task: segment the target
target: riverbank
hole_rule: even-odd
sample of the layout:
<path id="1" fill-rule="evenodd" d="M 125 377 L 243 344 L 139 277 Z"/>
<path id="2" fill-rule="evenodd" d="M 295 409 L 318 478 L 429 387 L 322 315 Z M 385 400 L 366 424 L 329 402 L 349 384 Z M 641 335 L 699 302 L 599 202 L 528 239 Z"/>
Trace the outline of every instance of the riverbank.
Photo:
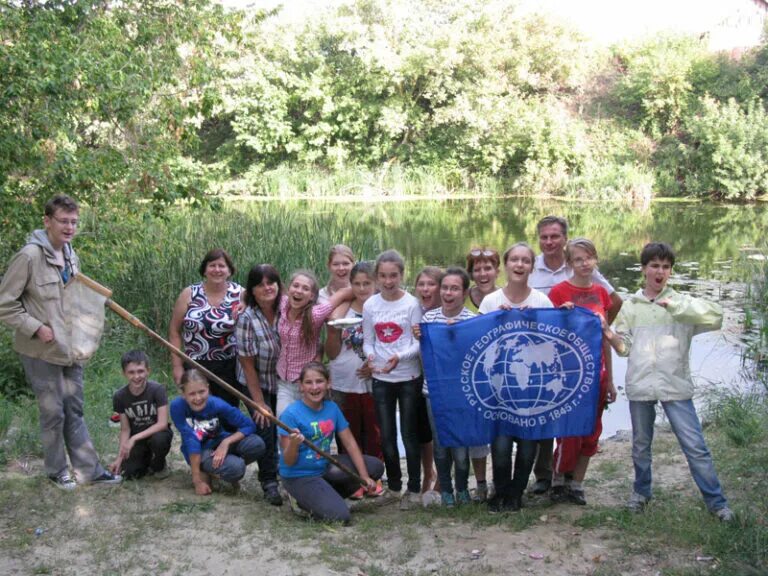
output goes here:
<path id="1" fill-rule="evenodd" d="M 768 567 L 766 556 L 765 501 L 756 501 L 756 491 L 765 498 L 765 483 L 744 470 L 734 474 L 733 464 L 745 455 L 723 443 L 717 432 L 707 432 L 726 490 L 739 517 L 732 525 L 722 525 L 705 511 L 673 435 L 661 427 L 655 445 L 655 499 L 644 515 L 634 516 L 620 508 L 631 488 L 630 444 L 625 435 L 603 442 L 587 478 L 588 507 L 553 505 L 546 499 L 529 496 L 521 513 L 490 516 L 484 506 L 399 512 L 396 502 L 358 505 L 352 527 L 323 525 L 295 517 L 286 505 L 277 509 L 262 502 L 257 480 L 249 476 L 240 495 L 225 489 L 208 498 L 193 495 L 187 467 L 177 454 L 169 479 L 129 482 L 118 488 L 81 488 L 72 493 L 61 492 L 41 477 L 41 461 L 30 458 L 12 459 L 0 472 L 0 573 L 75 575 L 84 574 L 242 574 L 355 576 L 440 574 L 466 576 L 504 574 L 558 575 L 764 574 Z M 768 454 L 764 441 L 748 450 Z"/>

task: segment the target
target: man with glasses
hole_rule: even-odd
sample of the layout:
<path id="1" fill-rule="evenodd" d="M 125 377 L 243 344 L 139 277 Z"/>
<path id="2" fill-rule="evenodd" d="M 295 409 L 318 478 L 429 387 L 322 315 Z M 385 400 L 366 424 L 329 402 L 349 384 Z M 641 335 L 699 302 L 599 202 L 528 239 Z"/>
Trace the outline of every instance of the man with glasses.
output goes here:
<path id="1" fill-rule="evenodd" d="M 573 276 L 573 270 L 566 265 L 565 248 L 568 238 L 568 224 L 565 218 L 550 215 L 540 220 L 537 225 L 540 253 L 535 259 L 533 270 L 528 281 L 529 286 L 547 294 L 554 285 L 567 280 Z M 532 493 L 539 495 L 544 494 L 551 488 L 552 470 L 553 439 L 538 441 L 538 451 L 534 469 L 536 480 Z M 611 299 L 611 306 L 608 311 L 607 320 L 611 324 L 621 308 L 622 300 L 608 281 L 595 269 L 593 273 L 593 281 L 606 289 Z"/>
<path id="2" fill-rule="evenodd" d="M 70 197 L 59 194 L 46 203 L 43 220 L 44 228 L 33 231 L 26 244 L 12 259 L 0 283 L 0 320 L 14 330 L 14 349 L 19 355 L 27 379 L 37 398 L 40 414 L 41 436 L 47 477 L 59 488 L 72 491 L 78 483 L 117 484 L 122 478 L 105 470 L 100 463 L 83 418 L 83 367 L 73 360 L 69 313 L 64 301 L 64 289 L 79 270 L 79 261 L 71 245 L 78 223 L 79 211 L 77 203 Z M 67 454 L 76 477 L 70 476 Z"/>

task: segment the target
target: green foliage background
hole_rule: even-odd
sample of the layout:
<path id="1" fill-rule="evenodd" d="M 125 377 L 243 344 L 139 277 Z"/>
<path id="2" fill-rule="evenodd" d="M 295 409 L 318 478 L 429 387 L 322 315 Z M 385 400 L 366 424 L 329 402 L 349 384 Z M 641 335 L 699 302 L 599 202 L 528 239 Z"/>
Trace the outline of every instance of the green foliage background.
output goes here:
<path id="1" fill-rule="evenodd" d="M 676 195 L 748 200 L 765 194 L 767 44 L 747 52 L 738 59 L 707 52 L 698 38 L 665 36 L 599 51 L 574 32 L 537 15 L 519 15 L 513 2 L 437 2 L 433 0 L 359 0 L 325 11 L 300 24 L 279 18 L 279 13 L 229 10 L 210 0 L 168 1 L 29 0 L 0 3 L 0 229 L 3 239 L 0 255 L 4 261 L 38 217 L 42 202 L 56 192 L 68 193 L 107 215 L 126 214 L 138 227 L 146 211 L 153 216 L 179 201 L 210 203 L 221 190 L 269 195 L 406 191 L 547 193 L 601 199 L 644 201 L 655 195 Z"/>
<path id="2" fill-rule="evenodd" d="M 763 197 L 767 188 L 768 118 L 765 110 L 768 43 L 746 52 L 738 59 L 708 52 L 698 38 L 665 36 L 597 50 L 575 32 L 537 15 L 520 15 L 511 1 L 359 0 L 318 13 L 301 25 L 281 18 L 279 12 L 227 10 L 211 0 L 174 1 L 28 0 L 0 2 L 0 261 L 5 262 L 39 221 L 43 202 L 55 193 L 69 193 L 82 202 L 93 219 L 78 243 L 118 277 L 158 217 L 167 219 L 169 207 L 180 204 L 218 208 L 221 192 L 279 197 L 349 195 L 364 197 L 407 194 L 544 194 L 645 204 L 654 196 L 686 196 L 735 200 Z"/>

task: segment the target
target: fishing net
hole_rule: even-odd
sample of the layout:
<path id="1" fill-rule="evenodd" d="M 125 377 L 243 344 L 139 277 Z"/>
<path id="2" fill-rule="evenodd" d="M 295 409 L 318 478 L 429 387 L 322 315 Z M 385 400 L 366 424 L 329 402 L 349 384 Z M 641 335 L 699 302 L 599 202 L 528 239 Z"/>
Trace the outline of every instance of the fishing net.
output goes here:
<path id="1" fill-rule="evenodd" d="M 70 320 L 72 351 L 73 360 L 80 362 L 90 359 L 98 348 L 104 327 L 106 297 L 96 292 L 78 280 L 79 274 L 65 286 L 63 304 L 67 315 Z"/>

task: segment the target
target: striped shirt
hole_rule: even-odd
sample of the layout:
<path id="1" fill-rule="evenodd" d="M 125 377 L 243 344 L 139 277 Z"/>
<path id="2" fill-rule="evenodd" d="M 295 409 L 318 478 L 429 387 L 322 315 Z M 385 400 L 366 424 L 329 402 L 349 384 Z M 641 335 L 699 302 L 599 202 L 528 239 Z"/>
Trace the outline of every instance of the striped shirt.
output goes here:
<path id="1" fill-rule="evenodd" d="M 238 356 L 253 357 L 261 389 L 273 394 L 277 393 L 277 363 L 280 351 L 280 341 L 277 329 L 277 322 L 271 326 L 262 311 L 257 307 L 249 307 L 238 318 L 235 332 L 237 344 Z M 238 369 L 238 379 L 241 384 L 246 385 L 245 373 Z"/>
<path id="2" fill-rule="evenodd" d="M 446 324 L 450 321 L 451 323 L 463 321 L 478 316 L 465 306 L 456 316 L 448 317 L 444 314 L 441 307 L 436 308 L 425 312 L 421 323 L 439 323 Z M 422 391 L 424 396 L 429 396 L 427 381 L 425 377 Z"/>

